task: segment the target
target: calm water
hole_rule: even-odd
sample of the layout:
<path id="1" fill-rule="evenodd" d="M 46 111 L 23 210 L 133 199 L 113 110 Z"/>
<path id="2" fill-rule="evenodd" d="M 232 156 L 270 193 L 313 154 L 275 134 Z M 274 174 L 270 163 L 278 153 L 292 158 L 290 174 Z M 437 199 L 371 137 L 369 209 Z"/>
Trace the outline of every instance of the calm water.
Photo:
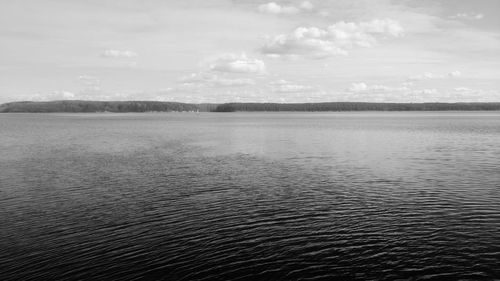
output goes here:
<path id="1" fill-rule="evenodd" d="M 336 279 L 491 280 L 500 278 L 500 112 L 422 113 L 332 113 L 118 114 L 1 114 L 0 120 L 0 280 L 328 280 Z"/>

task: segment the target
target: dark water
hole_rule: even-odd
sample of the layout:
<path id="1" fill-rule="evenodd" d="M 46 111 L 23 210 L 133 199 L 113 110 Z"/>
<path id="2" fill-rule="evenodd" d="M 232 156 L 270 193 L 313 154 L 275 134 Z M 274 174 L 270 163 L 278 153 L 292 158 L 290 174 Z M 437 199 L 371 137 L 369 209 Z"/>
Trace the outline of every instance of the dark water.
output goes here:
<path id="1" fill-rule="evenodd" d="M 492 280 L 500 278 L 500 113 L 327 113 L 127 114 L 0 114 L 0 280 L 348 280 L 406 279 L 411 280 Z"/>

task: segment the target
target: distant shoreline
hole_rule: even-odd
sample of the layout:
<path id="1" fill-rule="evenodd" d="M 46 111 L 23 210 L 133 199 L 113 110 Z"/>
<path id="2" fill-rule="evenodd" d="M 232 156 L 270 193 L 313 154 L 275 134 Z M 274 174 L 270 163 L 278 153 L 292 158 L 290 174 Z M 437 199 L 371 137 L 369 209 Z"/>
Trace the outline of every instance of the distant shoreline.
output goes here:
<path id="1" fill-rule="evenodd" d="M 500 102 L 476 103 L 381 103 L 359 102 L 331 102 L 309 103 L 204 103 L 197 104 L 193 103 L 166 102 L 152 101 L 95 101 L 65 100 L 63 101 L 31 102 L 32 101 L 11 102 L 0 105 L 0 113 L 91 113 L 106 112 L 115 113 L 138 112 L 334 112 L 357 111 L 500 111 Z"/>

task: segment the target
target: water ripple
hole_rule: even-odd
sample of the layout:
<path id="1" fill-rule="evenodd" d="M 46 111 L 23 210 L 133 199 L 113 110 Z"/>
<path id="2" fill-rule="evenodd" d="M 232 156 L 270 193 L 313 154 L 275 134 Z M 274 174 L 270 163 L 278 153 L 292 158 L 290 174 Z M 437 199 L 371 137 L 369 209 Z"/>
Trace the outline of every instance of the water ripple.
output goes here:
<path id="1" fill-rule="evenodd" d="M 241 117 L 243 123 L 190 117 L 144 116 L 131 133 L 129 119 L 115 119 L 102 123 L 99 119 L 67 116 L 24 120 L 20 119 L 4 120 L 0 127 L 11 135 L 1 140 L 0 163 L 0 280 L 318 280 L 347 279 L 372 280 L 389 279 L 432 280 L 494 280 L 500 276 L 500 180 L 499 167 L 500 119 L 484 118 L 484 127 L 480 129 L 477 115 L 472 123 L 463 118 L 440 120 L 406 117 L 375 126 L 369 117 L 346 118 L 335 116 L 335 123 L 326 116 L 303 123 L 293 117 L 269 124 L 257 117 Z M 80 125 L 80 130 L 68 128 L 67 123 Z M 185 125 L 190 126 L 197 134 L 186 132 Z M 82 138 L 86 131 L 94 139 Z M 313 121 L 318 123 L 312 130 L 309 124 Z M 21 129 L 5 130 L 6 125 Z M 169 118 L 177 118 L 176 122 L 168 123 Z"/>

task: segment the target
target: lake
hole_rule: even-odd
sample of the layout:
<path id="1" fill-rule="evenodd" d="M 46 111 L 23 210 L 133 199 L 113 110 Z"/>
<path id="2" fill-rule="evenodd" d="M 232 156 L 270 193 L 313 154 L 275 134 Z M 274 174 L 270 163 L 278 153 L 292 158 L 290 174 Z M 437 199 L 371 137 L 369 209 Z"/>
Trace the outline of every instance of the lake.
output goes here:
<path id="1" fill-rule="evenodd" d="M 500 112 L 343 112 L 339 113 L 248 113 L 0 114 L 0 280 L 331 280 L 335 279 L 491 280 L 500 278 Z"/>

